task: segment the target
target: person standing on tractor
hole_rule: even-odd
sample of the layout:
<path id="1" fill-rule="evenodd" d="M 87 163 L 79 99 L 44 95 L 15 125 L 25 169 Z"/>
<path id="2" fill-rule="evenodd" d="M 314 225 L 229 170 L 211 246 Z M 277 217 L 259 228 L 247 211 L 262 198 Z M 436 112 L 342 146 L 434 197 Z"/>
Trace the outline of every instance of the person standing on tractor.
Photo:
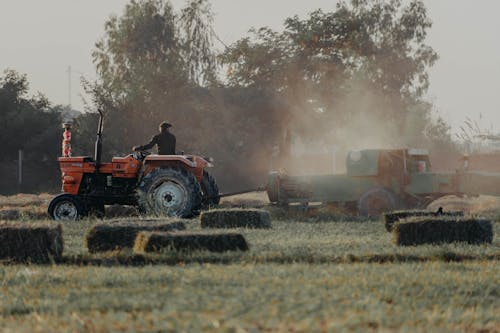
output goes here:
<path id="1" fill-rule="evenodd" d="M 159 126 L 160 133 L 154 136 L 148 144 L 141 146 L 134 146 L 132 151 L 139 151 L 148 150 L 154 147 L 154 145 L 157 145 L 159 155 L 176 155 L 176 137 L 168 130 L 173 126 L 166 122 L 162 122 Z"/>

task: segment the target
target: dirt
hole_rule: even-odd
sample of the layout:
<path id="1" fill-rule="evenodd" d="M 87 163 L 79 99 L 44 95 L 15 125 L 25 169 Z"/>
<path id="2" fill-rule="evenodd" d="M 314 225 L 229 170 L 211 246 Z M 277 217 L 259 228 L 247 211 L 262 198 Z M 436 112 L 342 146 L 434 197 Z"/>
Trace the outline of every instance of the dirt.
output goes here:
<path id="1" fill-rule="evenodd" d="M 13 196 L 0 196 L 0 219 L 12 219 L 19 216 L 34 219 L 44 219 L 48 218 L 47 211 L 47 206 L 53 196 L 45 193 L 38 195 L 32 195 L 20 194 Z M 479 215 L 496 215 L 500 216 L 500 198 L 488 196 L 470 197 L 466 197 L 448 196 L 440 199 L 430 204 L 428 208 L 431 210 L 437 210 L 440 206 L 446 211 L 452 211 L 461 210 L 467 213 Z M 243 208 L 262 208 L 269 205 L 268 197 L 265 191 L 260 192 L 255 192 L 223 198 L 219 207 L 226 208 L 238 207 Z M 134 207 L 124 206 L 110 206 L 106 208 L 107 216 L 117 217 L 132 216 L 136 216 L 137 213 Z M 336 210 L 335 214 L 342 213 Z"/>

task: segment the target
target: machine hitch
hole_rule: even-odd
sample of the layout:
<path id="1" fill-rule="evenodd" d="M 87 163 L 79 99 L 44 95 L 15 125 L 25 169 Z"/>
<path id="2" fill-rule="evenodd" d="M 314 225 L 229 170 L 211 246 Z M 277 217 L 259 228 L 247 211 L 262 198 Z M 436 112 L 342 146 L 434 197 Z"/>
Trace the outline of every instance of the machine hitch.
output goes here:
<path id="1" fill-rule="evenodd" d="M 236 195 L 244 194 L 253 192 L 266 191 L 267 187 L 266 186 L 262 186 L 257 188 L 252 189 L 239 191 L 235 192 L 219 194 L 218 196 L 210 197 L 210 199 L 219 198 L 228 197 Z"/>

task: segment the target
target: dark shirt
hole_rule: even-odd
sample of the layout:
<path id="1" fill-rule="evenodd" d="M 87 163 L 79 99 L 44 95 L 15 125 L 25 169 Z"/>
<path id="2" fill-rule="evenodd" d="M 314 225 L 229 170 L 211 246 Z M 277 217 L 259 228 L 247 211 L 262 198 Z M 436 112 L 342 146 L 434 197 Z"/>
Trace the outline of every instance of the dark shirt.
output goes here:
<path id="1" fill-rule="evenodd" d="M 168 132 L 161 132 L 153 137 L 149 143 L 143 146 L 138 147 L 141 150 L 147 150 L 152 149 L 154 145 L 158 145 L 158 155 L 175 155 L 176 143 L 176 137 L 172 133 Z"/>

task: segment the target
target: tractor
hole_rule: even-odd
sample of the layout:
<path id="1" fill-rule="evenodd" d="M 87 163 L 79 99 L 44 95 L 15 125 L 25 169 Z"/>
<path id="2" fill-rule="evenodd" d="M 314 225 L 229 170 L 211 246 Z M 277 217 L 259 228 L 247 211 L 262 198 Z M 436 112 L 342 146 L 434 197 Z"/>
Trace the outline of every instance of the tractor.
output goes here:
<path id="1" fill-rule="evenodd" d="M 433 172 L 427 150 L 421 149 L 372 149 L 349 152 L 346 159 L 346 174 L 300 176 L 290 176 L 281 172 L 271 172 L 268 178 L 267 191 L 270 202 L 283 206 L 296 205 L 307 207 L 315 203 L 339 206 L 351 213 L 367 216 L 376 216 L 383 212 L 400 209 L 424 208 L 433 201 L 448 195 L 469 196 L 485 195 L 500 196 L 500 173 L 476 172 L 468 171 L 466 165 L 453 172 Z"/>
<path id="2" fill-rule="evenodd" d="M 48 207 L 48 213 L 54 220 L 77 220 L 91 214 L 103 218 L 105 211 L 105 205 L 129 205 L 136 206 L 139 212 L 150 215 L 161 215 L 188 218 L 198 215 L 203 206 L 217 205 L 220 199 L 218 187 L 214 177 L 208 173 L 206 169 L 213 166 L 211 158 L 189 155 L 152 155 L 144 151 L 135 152 L 124 157 L 113 157 L 110 163 L 101 163 L 103 123 L 104 113 L 99 109 L 99 122 L 94 157 L 83 156 L 79 157 L 72 157 L 68 147 L 71 136 L 68 132 L 71 126 L 67 125 L 63 143 L 63 157 L 58 158 L 62 175 L 62 193 L 53 198 Z"/>

